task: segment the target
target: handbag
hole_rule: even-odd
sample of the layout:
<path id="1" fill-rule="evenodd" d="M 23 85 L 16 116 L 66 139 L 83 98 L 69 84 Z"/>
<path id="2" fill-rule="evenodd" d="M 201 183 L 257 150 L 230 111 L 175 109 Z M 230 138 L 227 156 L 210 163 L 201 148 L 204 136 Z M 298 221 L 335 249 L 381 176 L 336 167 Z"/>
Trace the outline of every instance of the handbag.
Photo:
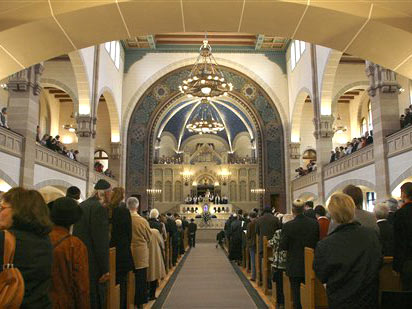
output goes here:
<path id="1" fill-rule="evenodd" d="M 16 242 L 15 236 L 11 233 L 5 229 L 4 234 L 4 250 L 2 270 L 0 273 L 0 308 L 18 308 L 21 306 L 23 299 L 25 286 L 23 277 L 19 269 L 14 266 L 14 256 L 15 252 Z"/>

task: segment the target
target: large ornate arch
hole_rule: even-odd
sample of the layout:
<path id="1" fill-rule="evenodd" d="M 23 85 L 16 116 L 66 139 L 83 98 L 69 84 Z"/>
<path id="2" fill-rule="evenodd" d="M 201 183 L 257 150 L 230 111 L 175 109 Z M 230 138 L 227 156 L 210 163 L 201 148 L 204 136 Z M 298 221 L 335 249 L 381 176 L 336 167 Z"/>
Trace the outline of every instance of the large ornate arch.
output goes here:
<path id="1" fill-rule="evenodd" d="M 99 99 L 102 95 L 104 97 L 106 102 L 109 113 L 110 124 L 111 128 L 111 142 L 120 142 L 120 129 L 121 131 L 120 125 L 119 114 L 117 109 L 117 105 L 115 101 L 115 97 L 112 90 L 108 87 L 106 86 L 101 89 L 100 89 L 98 97 Z M 95 111 L 97 116 L 97 112 L 99 104 L 100 104 L 98 99 Z"/>
<path id="2" fill-rule="evenodd" d="M 293 111 L 291 119 L 291 141 L 294 142 L 299 143 L 300 141 L 300 133 L 301 127 L 302 113 L 305 101 L 308 95 L 311 99 L 313 97 L 311 91 L 305 87 L 299 91 L 294 104 Z"/>
<path id="3" fill-rule="evenodd" d="M 342 189 L 346 186 L 349 185 L 362 186 L 367 187 L 375 191 L 375 184 L 366 180 L 358 179 L 348 179 L 336 185 L 331 189 L 327 192 L 326 196 L 326 200 L 334 193 Z"/>
<path id="4" fill-rule="evenodd" d="M 188 75 L 190 67 L 186 66 L 165 75 L 155 82 L 144 94 L 137 103 L 130 119 L 127 135 L 127 146 L 126 189 L 128 194 L 135 194 L 146 195 L 146 188 L 152 186 L 152 169 L 155 135 L 155 129 L 163 113 L 182 96 L 178 91 L 178 84 Z M 258 130 L 256 139 L 258 147 L 258 161 L 260 165 L 260 186 L 264 186 L 269 192 L 278 193 L 285 201 L 286 193 L 284 151 L 284 130 L 279 112 L 264 90 L 250 78 L 243 74 L 230 68 L 221 67 L 228 79 L 232 81 L 236 90 L 229 96 L 247 111 L 251 121 Z M 152 92 L 160 85 L 168 89 L 161 93 L 168 93 L 166 97 L 160 97 Z M 248 98 L 243 95 L 241 89 L 252 86 L 254 90 L 254 95 Z M 264 180 L 262 175 L 266 175 Z"/>

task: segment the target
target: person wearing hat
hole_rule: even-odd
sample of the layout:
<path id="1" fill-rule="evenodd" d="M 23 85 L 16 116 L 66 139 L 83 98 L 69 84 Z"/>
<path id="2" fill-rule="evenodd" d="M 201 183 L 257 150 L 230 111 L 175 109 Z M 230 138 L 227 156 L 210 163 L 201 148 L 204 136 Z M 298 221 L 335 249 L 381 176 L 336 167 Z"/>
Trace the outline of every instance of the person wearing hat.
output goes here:
<path id="1" fill-rule="evenodd" d="M 194 248 L 196 243 L 196 238 L 197 224 L 193 222 L 196 221 L 192 218 L 191 220 L 190 218 L 190 222 L 188 225 L 189 244 L 189 246 Z"/>
<path id="2" fill-rule="evenodd" d="M 94 191 L 90 197 L 80 204 L 83 214 L 79 221 L 74 225 L 73 234 L 81 239 L 86 246 L 88 251 L 90 290 L 90 306 L 92 309 L 97 308 L 103 308 L 106 297 L 106 284 L 109 278 L 109 228 L 108 211 L 104 206 L 109 204 L 111 193 L 111 188 L 110 183 L 101 178 L 94 186 Z"/>
<path id="3" fill-rule="evenodd" d="M 55 225 L 49 235 L 51 243 L 53 247 L 52 282 L 50 293 L 53 308 L 89 308 L 90 304 L 89 289 L 89 270 L 87 249 L 83 242 L 77 237 L 70 235 L 69 231 L 72 225 L 78 221 L 82 215 L 82 211 L 75 200 L 67 197 L 63 197 L 54 201 L 50 216 L 52 221 Z"/>
<path id="4" fill-rule="evenodd" d="M 304 252 L 304 247 L 315 248 L 319 238 L 319 225 L 317 221 L 304 215 L 305 202 L 299 199 L 292 202 L 292 212 L 294 216 L 293 220 L 288 222 L 283 225 L 279 249 L 287 251 L 286 266 L 286 273 L 289 278 L 293 298 L 294 308 L 301 309 L 300 294 L 300 284 L 304 283 L 305 277 Z"/>

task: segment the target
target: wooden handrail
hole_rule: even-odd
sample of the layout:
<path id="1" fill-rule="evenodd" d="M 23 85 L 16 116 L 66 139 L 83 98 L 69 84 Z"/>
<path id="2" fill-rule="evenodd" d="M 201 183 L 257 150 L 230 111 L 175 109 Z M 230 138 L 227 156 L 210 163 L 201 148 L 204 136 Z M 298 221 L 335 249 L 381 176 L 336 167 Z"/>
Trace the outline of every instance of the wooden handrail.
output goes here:
<path id="1" fill-rule="evenodd" d="M 285 309 L 293 309 L 293 299 L 291 291 L 290 281 L 288 275 L 287 277 L 286 272 L 283 272 L 283 287 L 284 297 Z"/>
<path id="2" fill-rule="evenodd" d="M 112 247 L 114 248 L 110 248 L 109 255 L 109 272 L 110 274 L 109 283 L 107 287 L 108 291 L 107 295 L 106 306 L 107 309 L 115 308 L 119 308 L 120 302 L 120 286 L 116 284 L 116 248 Z"/>

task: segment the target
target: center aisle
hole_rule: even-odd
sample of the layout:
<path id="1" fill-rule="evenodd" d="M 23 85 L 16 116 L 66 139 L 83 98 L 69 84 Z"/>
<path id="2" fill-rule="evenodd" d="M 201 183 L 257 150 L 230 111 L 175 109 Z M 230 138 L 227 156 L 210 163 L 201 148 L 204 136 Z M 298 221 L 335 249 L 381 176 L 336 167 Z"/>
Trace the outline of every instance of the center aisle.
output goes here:
<path id="1" fill-rule="evenodd" d="M 234 270 L 223 251 L 220 247 L 215 249 L 215 243 L 199 243 L 191 251 L 185 261 L 168 295 L 162 308 L 257 308 L 257 307 L 239 277 Z"/>

